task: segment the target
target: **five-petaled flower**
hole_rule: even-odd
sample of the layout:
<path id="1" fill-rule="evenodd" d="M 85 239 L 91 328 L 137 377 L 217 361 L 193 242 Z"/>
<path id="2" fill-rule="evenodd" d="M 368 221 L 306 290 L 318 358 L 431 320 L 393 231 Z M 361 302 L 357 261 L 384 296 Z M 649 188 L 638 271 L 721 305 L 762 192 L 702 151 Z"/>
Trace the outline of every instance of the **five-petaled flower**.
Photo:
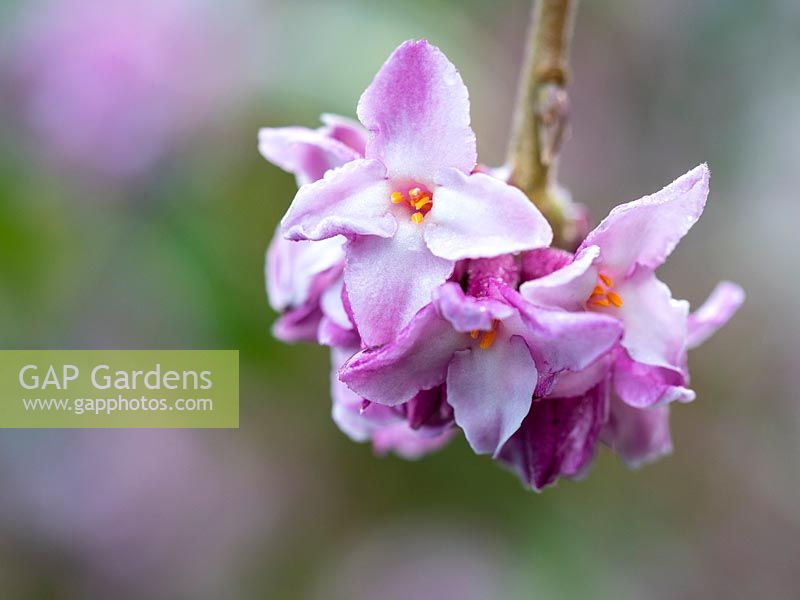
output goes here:
<path id="1" fill-rule="evenodd" d="M 655 270 L 664 263 L 679 242 L 701 215 L 709 192 L 709 170 L 702 164 L 655 194 L 617 207 L 586 237 L 570 265 L 547 276 L 521 284 L 521 296 L 536 304 L 576 311 L 585 310 L 607 314 L 619 319 L 624 324 L 624 335 L 614 363 L 614 380 L 616 393 L 626 404 L 636 407 L 647 407 L 677 401 L 692 401 L 696 395 L 688 387 L 687 351 L 698 344 L 729 319 L 743 301 L 744 295 L 739 286 L 726 282 L 720 285 L 704 310 L 690 318 L 688 301 L 674 299 L 668 286 L 656 277 Z"/>
<path id="2" fill-rule="evenodd" d="M 520 285 L 520 295 L 533 304 L 575 312 L 591 312 L 615 317 L 625 328 L 620 344 L 586 369 L 562 378 L 549 394 L 535 401 L 529 414 L 499 454 L 498 459 L 510 465 L 528 485 L 537 490 L 556 481 L 559 475 L 579 476 L 594 456 L 596 443 L 602 440 L 628 464 L 634 467 L 672 452 L 669 424 L 669 402 L 694 400 L 694 392 L 688 388 L 687 350 L 697 347 L 730 319 L 745 298 L 740 287 L 727 281 L 719 284 L 706 302 L 691 315 L 687 301 L 674 300 L 668 287 L 657 279 L 654 273 L 701 214 L 708 192 L 708 170 L 703 164 L 654 195 L 618 207 L 585 239 L 571 263 L 564 253 L 549 251 L 530 253 L 523 259 L 534 276 Z"/>
<path id="3" fill-rule="evenodd" d="M 475 135 L 470 127 L 468 92 L 455 68 L 439 50 L 422 40 L 403 43 L 388 59 L 358 102 L 358 116 L 370 133 L 363 158 L 355 158 L 339 168 L 328 171 L 321 180 L 301 187 L 282 222 L 283 233 L 291 240 L 320 240 L 340 235 L 346 237 L 344 280 L 355 323 L 366 346 L 390 342 L 421 308 L 430 302 L 432 291 L 450 277 L 459 259 L 493 257 L 549 245 L 553 235 L 549 224 L 520 190 L 484 173 L 472 173 L 477 161 Z"/>

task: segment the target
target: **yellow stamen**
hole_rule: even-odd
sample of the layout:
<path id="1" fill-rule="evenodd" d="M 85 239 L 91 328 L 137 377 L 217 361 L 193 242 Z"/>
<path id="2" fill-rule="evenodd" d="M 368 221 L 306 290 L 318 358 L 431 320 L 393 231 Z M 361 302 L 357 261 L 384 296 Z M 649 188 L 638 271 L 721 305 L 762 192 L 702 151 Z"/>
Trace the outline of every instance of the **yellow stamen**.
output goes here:
<path id="1" fill-rule="evenodd" d="M 604 288 L 598 285 L 593 289 L 591 296 L 598 295 L 603 295 L 606 293 L 605 292 Z"/>
<path id="2" fill-rule="evenodd" d="M 472 330 L 470 333 L 470 335 L 472 339 L 476 339 L 478 338 L 480 334 L 479 330 Z"/>
<path id="3" fill-rule="evenodd" d="M 607 298 L 614 306 L 618 308 L 623 305 L 623 301 L 619 295 L 612 291 L 607 292 Z"/>
<path id="4" fill-rule="evenodd" d="M 422 223 L 423 219 L 423 214 L 420 212 L 416 212 L 412 214 L 411 218 L 414 223 L 418 224 Z"/>
<path id="5" fill-rule="evenodd" d="M 484 350 L 490 348 L 493 344 L 496 338 L 496 331 L 493 330 L 488 332 L 484 332 L 479 343 L 479 347 Z"/>
<path id="6" fill-rule="evenodd" d="M 599 277 L 604 284 L 608 287 L 612 287 L 613 285 L 613 281 L 610 277 L 606 275 L 601 273 Z"/>
<path id="7" fill-rule="evenodd" d="M 405 199 L 404 195 L 400 192 L 395 191 L 391 195 L 391 199 L 392 203 L 397 204 L 402 203 Z"/>
<path id="8" fill-rule="evenodd" d="M 416 201 L 417 200 L 422 196 L 422 190 L 418 187 L 416 187 L 409 190 L 408 193 L 412 200 Z"/>
<path id="9" fill-rule="evenodd" d="M 431 199 L 429 196 L 425 195 L 420 200 L 416 201 L 413 205 L 416 210 L 420 210 L 422 208 L 426 205 L 431 203 Z"/>

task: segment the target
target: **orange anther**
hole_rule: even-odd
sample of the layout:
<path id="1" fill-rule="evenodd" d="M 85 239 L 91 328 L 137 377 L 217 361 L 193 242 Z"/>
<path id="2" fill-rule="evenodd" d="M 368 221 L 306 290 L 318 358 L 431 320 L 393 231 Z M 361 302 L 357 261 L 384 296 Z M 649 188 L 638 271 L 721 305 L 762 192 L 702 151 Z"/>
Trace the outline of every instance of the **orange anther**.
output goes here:
<path id="1" fill-rule="evenodd" d="M 613 281 L 610 277 L 606 275 L 601 273 L 599 277 L 604 284 L 608 287 L 612 287 L 613 285 Z"/>
<path id="2" fill-rule="evenodd" d="M 419 210 L 425 206 L 431 203 L 431 199 L 430 196 L 425 195 L 413 204 L 414 208 L 417 210 Z"/>
<path id="3" fill-rule="evenodd" d="M 590 299 L 589 304 L 593 305 L 594 306 L 607 307 L 611 306 L 611 302 L 606 298 L 599 298 L 597 299 Z"/>
<path id="4" fill-rule="evenodd" d="M 470 333 L 470 335 L 472 339 L 476 339 L 478 338 L 480 334 L 479 330 L 472 330 Z"/>
<path id="5" fill-rule="evenodd" d="M 601 295 L 601 296 L 605 294 L 605 289 L 597 284 L 593 290 L 591 296 L 597 295 Z"/>
<path id="6" fill-rule="evenodd" d="M 607 294 L 607 298 L 614 306 L 618 308 L 623 306 L 623 301 L 621 297 L 616 293 L 610 290 Z"/>
<path id="7" fill-rule="evenodd" d="M 492 330 L 483 334 L 479 343 L 479 347 L 482 349 L 486 349 L 490 348 L 493 344 L 496 338 L 496 331 Z"/>

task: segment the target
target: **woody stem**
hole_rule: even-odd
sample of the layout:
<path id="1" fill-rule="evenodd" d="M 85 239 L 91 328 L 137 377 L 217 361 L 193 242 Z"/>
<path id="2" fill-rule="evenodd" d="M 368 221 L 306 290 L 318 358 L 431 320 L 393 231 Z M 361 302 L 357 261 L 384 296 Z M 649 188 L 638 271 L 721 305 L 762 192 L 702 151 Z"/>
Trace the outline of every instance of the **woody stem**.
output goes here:
<path id="1" fill-rule="evenodd" d="M 568 98 L 566 88 L 568 76 L 568 55 L 578 0 L 534 0 L 525 61 L 521 74 L 507 161 L 511 171 L 510 182 L 523 190 L 549 220 L 555 231 L 557 244 L 562 233 L 565 218 L 562 207 L 553 195 L 556 164 L 568 117 Z"/>

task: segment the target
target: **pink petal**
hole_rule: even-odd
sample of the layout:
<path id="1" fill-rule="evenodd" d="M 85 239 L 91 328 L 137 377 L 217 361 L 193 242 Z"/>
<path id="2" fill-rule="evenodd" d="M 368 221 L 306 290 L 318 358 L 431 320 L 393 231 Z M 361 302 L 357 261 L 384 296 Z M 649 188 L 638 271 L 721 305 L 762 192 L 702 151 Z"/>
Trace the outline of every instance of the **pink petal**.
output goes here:
<path id="1" fill-rule="evenodd" d="M 477 158 L 475 135 L 470 127 L 468 92 L 458 72 L 441 51 L 424 40 L 405 42 L 393 52 L 360 99 L 357 112 L 360 120 L 371 133 L 366 150 L 366 157 L 380 159 L 386 166 L 390 178 L 412 180 L 431 186 L 436 172 L 445 167 L 454 167 L 468 174 L 474 166 Z"/>
<path id="2" fill-rule="evenodd" d="M 353 357 L 340 371 L 340 379 L 361 397 L 376 403 L 393 406 L 409 401 L 421 390 L 429 389 L 444 382 L 448 365 L 455 351 L 467 347 L 470 342 L 469 336 L 455 331 L 448 322 L 441 318 L 432 305 L 428 305 L 419 312 L 397 338 L 383 346 L 361 352 Z"/>
<path id="3" fill-rule="evenodd" d="M 343 275 L 337 279 L 326 288 L 320 297 L 320 306 L 323 316 L 320 321 L 317 336 L 318 344 L 330 346 L 348 346 L 359 347 L 361 340 L 354 328 L 344 304 Z"/>
<path id="4" fill-rule="evenodd" d="M 402 414 L 395 409 L 377 404 L 369 406 L 367 410 L 362 411 L 363 399 L 338 379 L 338 370 L 357 349 L 346 349 L 332 348 L 331 393 L 333 401 L 332 414 L 333 420 L 344 433 L 354 441 L 361 442 L 371 439 L 376 429 L 394 424 L 403 420 Z"/>
<path id="5" fill-rule="evenodd" d="M 727 282 L 720 282 L 703 305 L 688 317 L 688 349 L 694 349 L 706 341 L 720 328 L 725 325 L 743 303 L 745 298 L 744 290 L 735 283 Z"/>
<path id="6" fill-rule="evenodd" d="M 552 240 L 552 229 L 544 217 L 520 190 L 488 175 L 480 173 L 466 175 L 454 169 L 447 169 L 441 173 L 438 182 L 440 186 L 434 190 L 432 209 L 424 221 L 426 243 L 435 255 L 452 260 L 491 257 L 547 246 Z"/>
<path id="7" fill-rule="evenodd" d="M 348 330 L 353 328 L 352 324 L 343 303 L 343 278 L 341 276 L 325 289 L 320 298 L 320 306 L 324 315 L 341 328 Z"/>
<path id="8" fill-rule="evenodd" d="M 585 369 L 577 372 L 565 372 L 558 377 L 549 395 L 558 398 L 565 398 L 581 396 L 597 385 L 601 381 L 609 377 L 611 370 L 614 365 L 615 361 L 616 352 L 612 350 L 594 362 Z"/>
<path id="9" fill-rule="evenodd" d="M 452 427 L 438 434 L 430 435 L 423 431 L 413 430 L 406 422 L 400 422 L 387 427 L 383 427 L 375 431 L 373 435 L 373 447 L 376 453 L 380 455 L 392 452 L 407 460 L 415 460 L 440 449 L 450 441 L 456 432 Z"/>
<path id="10" fill-rule="evenodd" d="M 618 320 L 605 315 L 585 312 L 570 312 L 537 307 L 524 300 L 520 295 L 512 290 L 506 290 L 503 295 L 518 310 L 525 325 L 524 336 L 536 360 L 537 366 L 542 374 L 558 373 L 565 370 L 576 372 L 585 369 L 616 345 L 622 333 L 622 327 Z"/>
<path id="11" fill-rule="evenodd" d="M 615 391 L 622 401 L 632 407 L 642 408 L 671 403 L 675 401 L 685 403 L 695 400 L 695 393 L 684 386 L 687 382 L 684 374 L 677 370 L 639 363 L 633 360 L 624 352 L 619 352 L 615 361 L 613 378 Z"/>
<path id="12" fill-rule="evenodd" d="M 274 337 L 287 343 L 306 342 L 313 342 L 317 341 L 317 334 L 322 315 L 317 304 L 307 304 L 297 309 L 290 310 L 281 315 L 272 325 L 272 333 Z"/>
<path id="13" fill-rule="evenodd" d="M 597 284 L 597 269 L 593 266 L 599 255 L 599 248 L 595 246 L 588 246 L 580 251 L 571 263 L 543 277 L 523 283 L 520 287 L 520 293 L 525 299 L 533 304 L 544 307 L 560 308 L 571 311 L 582 311 L 592 291 Z"/>
<path id="14" fill-rule="evenodd" d="M 323 315 L 320 319 L 316 334 L 316 340 L 318 344 L 331 347 L 343 347 L 360 346 L 360 338 L 356 332 L 351 328 L 343 328 L 328 317 Z"/>
<path id="15" fill-rule="evenodd" d="M 321 114 L 321 120 L 324 125 L 321 129 L 322 133 L 346 145 L 355 151 L 360 158 L 364 156 L 367 139 L 367 131 L 360 123 L 352 119 L 339 115 L 328 113 Z"/>
<path id="16" fill-rule="evenodd" d="M 669 425 L 669 406 L 658 406 L 650 408 L 634 408 L 612 397 L 609 422 L 602 434 L 603 441 L 620 456 L 629 467 L 636 468 L 645 463 L 655 460 L 672 452 L 672 444 Z"/>
<path id="17" fill-rule="evenodd" d="M 268 297 L 272 308 L 279 312 L 292 307 L 298 307 L 307 301 L 316 280 L 327 271 L 344 263 L 344 237 L 335 237 L 320 241 L 290 241 L 283 238 L 277 230 L 268 249 L 265 264 Z"/>
<path id="18" fill-rule="evenodd" d="M 340 166 L 350 161 L 360 158 L 360 154 L 354 149 L 322 132 L 302 127 L 286 127 L 282 128 L 264 128 L 259 131 L 259 151 L 266 159 L 282 169 L 295 175 L 299 185 L 315 181 L 321 178 L 327 170 Z"/>
<path id="19" fill-rule="evenodd" d="M 389 183 L 385 180 L 385 168 L 377 161 L 360 159 L 352 161 L 341 167 L 327 172 L 322 180 L 302 186 L 280 224 L 285 238 L 293 240 L 319 240 L 339 235 L 349 236 L 362 235 L 391 237 L 396 229 L 396 222 L 390 211 L 391 204 Z"/>
<path id="20" fill-rule="evenodd" d="M 581 247 L 596 245 L 601 248 L 601 262 L 605 273 L 615 278 L 629 275 L 637 265 L 653 270 L 662 265 L 680 240 L 698 219 L 702 213 L 709 190 L 709 168 L 703 164 L 684 175 L 657 193 L 629 203 L 618 206 L 603 220 L 597 228 L 588 234 Z"/>
<path id="21" fill-rule="evenodd" d="M 533 394 L 537 381 L 537 370 L 525 341 L 519 336 L 504 336 L 498 331 L 498 337 L 490 348 L 458 351 L 448 369 L 447 380 L 448 402 L 452 405 L 456 422 L 463 430 L 470 445 L 476 453 L 495 455 L 517 430 L 530 409 Z"/>
<path id="22" fill-rule="evenodd" d="M 603 309 L 607 314 L 619 317 L 623 321 L 625 330 L 622 345 L 629 353 L 632 359 L 641 363 L 673 369 L 681 369 L 685 362 L 687 331 L 688 305 L 686 301 L 673 299 L 669 287 L 658 279 L 651 271 L 639 271 L 630 278 L 617 285 L 615 289 L 624 302 L 623 307 Z"/>
<path id="23" fill-rule="evenodd" d="M 363 442 L 371 440 L 376 430 L 380 427 L 389 427 L 401 421 L 402 415 L 392 413 L 393 409 L 376 404 L 374 409 L 369 412 L 373 415 L 378 411 L 385 412 L 388 423 L 384 424 L 367 419 L 360 409 L 362 400 L 356 397 L 356 401 L 349 404 L 334 402 L 331 412 L 332 419 L 336 425 L 347 437 L 356 442 Z M 347 389 L 340 381 L 332 385 Z"/>
<path id="24" fill-rule="evenodd" d="M 349 243 L 344 274 L 350 304 L 358 330 L 367 347 L 382 344 L 392 340 L 421 308 L 431 302 L 433 290 L 445 282 L 452 272 L 455 263 L 433 256 L 425 245 L 418 225 L 407 219 L 399 222 L 395 236 L 388 239 L 372 236 L 359 237 Z"/>
<path id="25" fill-rule="evenodd" d="M 444 446 L 455 435 L 455 429 L 451 427 L 442 427 L 413 429 L 407 421 L 402 410 L 372 403 L 364 407 L 363 399 L 338 380 L 337 375 L 338 369 L 353 350 L 332 349 L 332 375 L 331 379 L 333 403 L 332 414 L 334 422 L 349 437 L 357 442 L 372 441 L 374 450 L 378 455 L 392 452 L 406 459 L 417 459 Z"/>
<path id="26" fill-rule="evenodd" d="M 510 316 L 514 311 L 509 305 L 490 298 L 476 298 L 466 296 L 460 286 L 454 282 L 449 282 L 439 287 L 434 293 L 434 302 L 440 313 L 457 331 L 466 332 L 477 330 L 487 331 L 492 329 L 493 320 L 502 320 Z"/>

